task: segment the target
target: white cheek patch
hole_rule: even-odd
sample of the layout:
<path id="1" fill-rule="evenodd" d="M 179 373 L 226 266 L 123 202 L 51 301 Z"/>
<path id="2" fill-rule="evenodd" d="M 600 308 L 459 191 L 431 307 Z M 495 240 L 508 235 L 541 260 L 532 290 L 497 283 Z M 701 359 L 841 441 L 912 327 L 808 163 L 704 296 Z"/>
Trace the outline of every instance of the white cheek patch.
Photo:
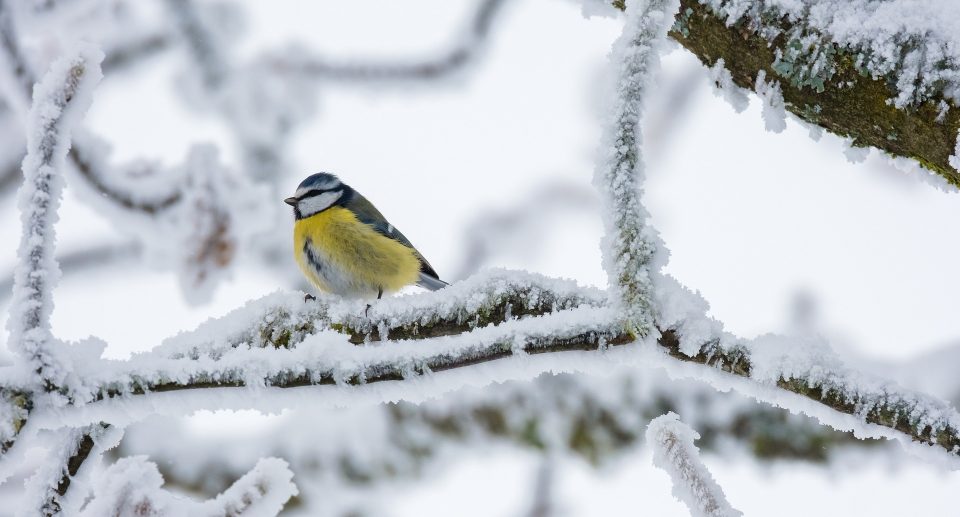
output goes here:
<path id="1" fill-rule="evenodd" d="M 342 196 L 343 192 L 341 189 L 340 191 L 326 192 L 300 200 L 297 204 L 302 217 L 308 217 L 324 210 L 328 208 Z"/>

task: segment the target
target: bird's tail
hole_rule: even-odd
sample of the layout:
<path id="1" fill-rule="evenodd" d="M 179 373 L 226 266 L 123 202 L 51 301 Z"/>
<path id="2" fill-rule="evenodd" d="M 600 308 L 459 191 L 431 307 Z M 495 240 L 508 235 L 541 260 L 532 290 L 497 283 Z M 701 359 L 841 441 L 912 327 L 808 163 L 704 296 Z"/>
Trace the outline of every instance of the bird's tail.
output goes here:
<path id="1" fill-rule="evenodd" d="M 449 285 L 449 284 L 437 278 L 422 272 L 420 272 L 418 282 L 417 280 L 417 285 L 421 287 L 429 290 L 434 291 L 441 289 Z"/>

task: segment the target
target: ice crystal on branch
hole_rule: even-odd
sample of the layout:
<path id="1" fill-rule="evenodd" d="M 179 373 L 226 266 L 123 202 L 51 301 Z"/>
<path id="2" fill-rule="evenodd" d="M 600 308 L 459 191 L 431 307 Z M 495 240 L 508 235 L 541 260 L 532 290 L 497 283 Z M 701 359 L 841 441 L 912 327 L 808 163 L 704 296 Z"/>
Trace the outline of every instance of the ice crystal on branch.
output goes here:
<path id="1" fill-rule="evenodd" d="M 779 83 L 775 81 L 767 82 L 766 77 L 766 72 L 761 70 L 756 77 L 755 90 L 761 98 L 762 104 L 762 114 L 765 124 L 767 130 L 775 133 L 779 133 L 786 129 L 785 110 L 784 100 L 781 91 Z"/>
<path id="2" fill-rule="evenodd" d="M 713 84 L 713 90 L 714 94 L 726 100 L 734 109 L 737 113 L 741 113 L 746 110 L 749 105 L 749 98 L 746 91 L 738 87 L 733 81 L 732 75 L 726 67 L 724 59 L 720 57 L 713 66 L 709 68 L 709 76 Z"/>

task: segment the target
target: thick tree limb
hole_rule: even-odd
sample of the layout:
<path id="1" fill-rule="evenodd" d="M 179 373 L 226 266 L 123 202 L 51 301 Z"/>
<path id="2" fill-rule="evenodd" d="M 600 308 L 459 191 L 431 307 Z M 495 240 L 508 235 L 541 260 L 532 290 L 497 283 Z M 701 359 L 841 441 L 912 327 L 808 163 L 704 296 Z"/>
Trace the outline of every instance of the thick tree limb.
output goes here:
<path id="1" fill-rule="evenodd" d="M 801 27 L 803 33 L 815 35 L 829 46 L 833 73 L 812 81 L 782 76 L 783 66 L 775 67 L 778 52 L 785 53 L 793 41 L 786 35 L 794 27 L 785 19 L 770 19 L 764 15 L 759 21 L 746 16 L 729 27 L 724 17 L 705 4 L 705 0 L 681 0 L 681 14 L 670 36 L 711 68 L 721 58 L 737 86 L 750 90 L 755 89 L 757 73 L 764 72 L 767 78 L 779 80 L 786 109 L 804 121 L 824 128 L 840 136 L 851 138 L 856 147 L 872 146 L 894 156 L 913 159 L 956 186 L 960 186 L 960 174 L 948 161 L 955 152 L 960 126 L 960 108 L 955 101 L 945 99 L 942 92 L 933 92 L 921 102 L 901 109 L 889 101 L 898 97 L 894 72 L 873 79 L 857 66 L 858 56 L 850 50 L 834 44 L 814 27 Z M 761 31 L 778 34 L 769 39 L 761 35 Z M 613 0 L 613 5 L 623 10 L 622 0 Z M 904 55 L 910 49 L 902 48 Z"/>

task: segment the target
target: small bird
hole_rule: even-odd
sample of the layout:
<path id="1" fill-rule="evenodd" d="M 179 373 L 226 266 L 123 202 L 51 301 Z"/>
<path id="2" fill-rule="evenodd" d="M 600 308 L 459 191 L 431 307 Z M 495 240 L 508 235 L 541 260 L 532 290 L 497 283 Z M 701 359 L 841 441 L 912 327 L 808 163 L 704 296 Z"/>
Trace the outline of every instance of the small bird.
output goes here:
<path id="1" fill-rule="evenodd" d="M 434 269 L 406 237 L 384 218 L 382 214 L 364 197 L 330 173 L 320 172 L 307 177 L 298 187 L 294 196 L 283 201 L 293 207 L 295 217 L 294 236 L 294 252 L 297 263 L 305 275 L 318 289 L 347 298 L 381 298 L 384 292 L 392 292 L 412 284 L 434 291 L 449 285 L 440 279 Z"/>

